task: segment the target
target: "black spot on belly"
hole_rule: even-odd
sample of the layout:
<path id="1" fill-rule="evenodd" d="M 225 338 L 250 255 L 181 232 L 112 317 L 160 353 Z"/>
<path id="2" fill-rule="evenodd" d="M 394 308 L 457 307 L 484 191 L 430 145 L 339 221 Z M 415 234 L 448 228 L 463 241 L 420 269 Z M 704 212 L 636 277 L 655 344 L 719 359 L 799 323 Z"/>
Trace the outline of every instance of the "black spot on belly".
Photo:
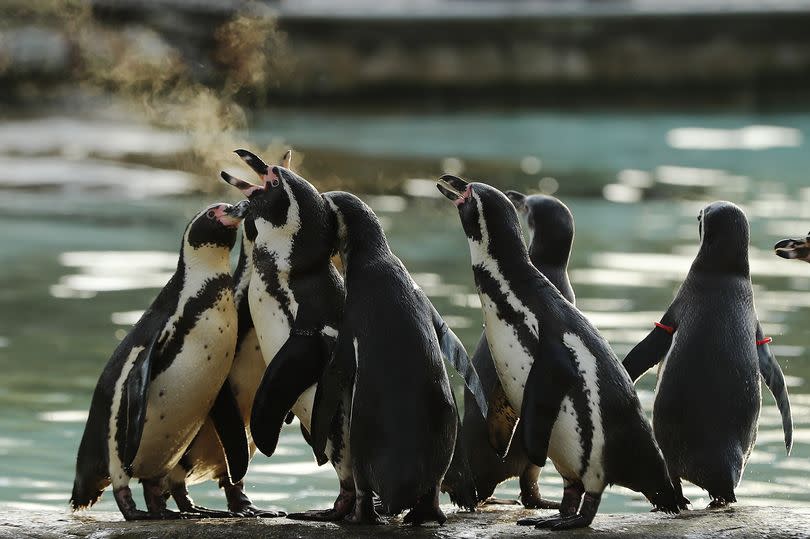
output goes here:
<path id="1" fill-rule="evenodd" d="M 183 311 L 175 326 L 175 330 L 171 337 L 166 342 L 162 343 L 151 373 L 151 381 L 170 366 L 182 348 L 184 342 L 203 314 L 226 295 L 230 294 L 231 278 L 230 274 L 221 274 L 207 281 L 195 296 L 188 300 L 183 307 Z"/>
<path id="2" fill-rule="evenodd" d="M 208 355 L 207 357 L 207 361 L 210 361 L 211 359 L 211 355 Z"/>
<path id="3" fill-rule="evenodd" d="M 161 389 L 159 392 L 159 397 L 163 397 L 165 393 L 165 390 Z"/>
<path id="4" fill-rule="evenodd" d="M 160 414 L 160 420 L 164 420 L 165 418 L 165 414 Z"/>
<path id="5" fill-rule="evenodd" d="M 261 276 L 262 281 L 265 285 L 265 291 L 273 298 L 277 301 L 290 326 L 292 326 L 294 321 L 294 317 L 291 311 L 290 306 L 291 301 L 286 290 L 282 289 L 281 284 L 278 278 L 279 273 L 276 255 L 268 251 L 262 247 L 256 247 L 254 251 L 254 267 Z"/>

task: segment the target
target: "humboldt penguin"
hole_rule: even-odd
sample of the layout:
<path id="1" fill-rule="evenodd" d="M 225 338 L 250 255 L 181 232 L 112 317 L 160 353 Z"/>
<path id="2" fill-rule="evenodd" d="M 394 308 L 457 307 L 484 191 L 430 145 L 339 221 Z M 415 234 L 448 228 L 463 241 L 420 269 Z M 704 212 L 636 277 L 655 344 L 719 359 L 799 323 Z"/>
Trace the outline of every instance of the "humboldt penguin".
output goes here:
<path id="1" fill-rule="evenodd" d="M 533 464 L 542 467 L 548 456 L 563 478 L 564 490 L 559 515 L 555 517 L 522 519 L 519 524 L 558 529 L 588 527 L 597 512 L 602 493 L 608 485 L 618 484 L 643 493 L 657 509 L 669 512 L 678 512 L 674 491 L 662 456 L 629 377 L 607 342 L 590 323 L 531 262 L 524 244 L 516 209 L 503 193 L 483 183 L 468 183 L 457 177 L 445 174 L 438 182 L 438 189 L 456 205 L 469 244 L 474 278 L 483 309 L 486 336 L 498 376 L 509 404 L 520 413 L 516 428 L 522 430 L 524 450 Z M 511 432 L 494 441 L 500 454 L 508 452 Z"/>
<path id="2" fill-rule="evenodd" d="M 111 482 L 118 507 L 126 520 L 178 518 L 183 514 L 166 509 L 169 486 L 168 478 L 209 416 L 223 447 L 230 481 L 240 481 L 247 468 L 248 448 L 244 425 L 232 394 L 221 390 L 231 369 L 237 337 L 237 317 L 233 297 L 229 255 L 236 238 L 242 208 L 220 203 L 209 206 L 197 214 L 187 226 L 183 235 L 177 269 L 165 287 L 116 349 L 103 371 L 94 392 L 88 418 L 78 452 L 71 503 L 74 510 L 92 506 Z M 148 511 L 138 510 L 128 484 L 131 478 L 141 479 Z"/>
<path id="3" fill-rule="evenodd" d="M 343 309 L 345 291 L 342 277 L 331 262 L 336 243 L 336 220 L 326 202 L 311 183 L 284 166 L 269 166 L 261 158 L 246 150 L 236 150 L 237 155 L 256 172 L 262 182 L 258 186 L 222 172 L 223 179 L 243 192 L 250 202 L 244 224 L 246 237 L 253 242 L 252 271 L 248 292 L 249 308 L 266 368 L 254 398 L 250 422 L 253 441 L 265 455 L 272 456 L 276 449 L 281 429 L 290 411 L 299 419 L 304 437 L 310 442 L 311 419 L 317 381 L 332 354 Z M 336 421 L 329 433 L 327 446 L 315 454 L 319 464 L 330 462 L 338 475 L 340 492 L 331 509 L 289 514 L 288 518 L 308 520 L 340 520 L 354 508 L 354 483 L 351 476 L 347 405 L 350 395 L 345 395 L 343 400 L 336 404 Z M 289 153 L 282 161 L 289 166 Z"/>
<path id="4" fill-rule="evenodd" d="M 463 426 L 465 449 L 475 481 L 479 502 L 494 503 L 511 503 L 489 498 L 498 484 L 507 479 L 518 476 L 520 488 L 520 502 L 527 508 L 559 509 L 559 503 L 541 499 L 538 485 L 539 467 L 531 463 L 523 449 L 522 432 L 518 430 L 506 456 L 502 459 L 489 442 L 488 424 L 502 432 L 512 433 L 518 414 L 509 404 L 498 378 L 486 338 L 486 333 L 482 332 L 472 360 L 474 365 L 489 396 L 489 421 L 484 421 L 474 407 L 470 393 L 465 395 L 465 410 Z M 507 191 L 506 195 L 528 224 L 529 238 L 529 256 L 533 265 L 573 304 L 575 300 L 574 292 L 568 277 L 567 267 L 574 235 L 574 219 L 566 205 L 556 198 L 542 194 L 527 196 L 516 191 Z"/>
<path id="5" fill-rule="evenodd" d="M 771 351 L 756 314 L 748 263 L 749 224 L 742 210 L 730 202 L 716 201 L 703 208 L 698 216 L 700 248 L 688 274 L 670 306 L 648 336 L 632 349 L 623 362 L 633 380 L 660 362 L 653 413 L 654 432 L 662 450 L 682 508 L 690 503 L 682 494 L 681 479 L 685 479 L 708 491 L 711 508 L 722 507 L 736 501 L 735 491 L 755 442 L 761 404 L 760 375 L 775 397 L 782 419 L 786 449 L 789 455 L 792 444 L 792 421 L 789 399 L 782 372 Z"/>
<path id="6" fill-rule="evenodd" d="M 401 262 L 391 251 L 379 220 L 372 210 L 356 196 L 343 192 L 324 193 L 337 219 L 340 256 L 344 265 L 347 290 L 345 310 L 333 358 L 322 377 L 317 390 L 312 434 L 316 450 L 321 446 L 333 420 L 335 406 L 348 392 L 351 396 L 350 425 L 351 462 L 356 494 L 355 511 L 346 518 L 351 523 L 384 523 L 375 508 L 374 495 L 378 496 L 384 513 L 396 514 L 410 508 L 402 522 L 417 525 L 427 521 L 444 522 L 446 518 L 439 506 L 440 485 L 453 457 L 459 416 L 443 361 L 443 354 L 458 369 L 485 414 L 486 405 L 478 378 L 463 347 Z"/>

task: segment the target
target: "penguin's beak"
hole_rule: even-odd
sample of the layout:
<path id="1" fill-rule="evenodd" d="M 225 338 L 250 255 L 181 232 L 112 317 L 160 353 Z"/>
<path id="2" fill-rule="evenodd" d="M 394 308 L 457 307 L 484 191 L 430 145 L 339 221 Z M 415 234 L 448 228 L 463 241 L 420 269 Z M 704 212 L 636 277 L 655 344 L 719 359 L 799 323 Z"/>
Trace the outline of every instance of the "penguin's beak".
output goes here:
<path id="1" fill-rule="evenodd" d="M 228 228 L 236 228 L 240 224 L 244 217 L 244 213 L 247 209 L 247 205 L 243 205 L 241 203 L 235 206 L 228 204 L 222 204 L 212 209 L 214 217 L 219 223 Z M 247 203 L 247 201 L 242 202 Z"/>
<path id="2" fill-rule="evenodd" d="M 452 175 L 447 174 L 442 176 L 441 176 L 437 182 L 437 187 L 440 192 L 457 206 L 459 206 L 465 202 L 469 197 L 471 193 L 470 185 L 462 179 Z"/>
<path id="3" fill-rule="evenodd" d="M 802 240 L 796 239 L 785 239 L 780 241 L 774 245 L 775 254 L 780 257 L 787 259 L 799 259 L 810 263 L 810 234 L 808 237 Z"/>
<path id="4" fill-rule="evenodd" d="M 280 173 L 278 167 L 271 167 L 264 162 L 261 158 L 249 151 L 244 149 L 238 149 L 233 151 L 249 166 L 254 170 L 264 184 L 270 183 L 273 187 L 278 186 L 280 180 Z M 288 150 L 282 158 L 282 166 L 287 167 L 291 160 L 291 150 Z"/>
<path id="5" fill-rule="evenodd" d="M 220 175 L 223 180 L 230 185 L 240 190 L 245 196 L 249 198 L 256 193 L 264 190 L 263 186 L 253 184 L 235 177 L 224 171 L 221 171 Z"/>

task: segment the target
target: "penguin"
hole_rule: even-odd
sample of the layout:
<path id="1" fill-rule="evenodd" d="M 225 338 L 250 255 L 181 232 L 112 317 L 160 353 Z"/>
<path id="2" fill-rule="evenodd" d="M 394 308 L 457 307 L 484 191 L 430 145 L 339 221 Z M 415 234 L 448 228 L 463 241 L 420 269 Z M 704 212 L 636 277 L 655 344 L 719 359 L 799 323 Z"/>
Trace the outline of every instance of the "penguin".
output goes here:
<path id="1" fill-rule="evenodd" d="M 469 245 L 475 284 L 480 297 L 485 321 L 485 332 L 494 364 L 508 402 L 520 414 L 516 427 L 522 431 L 524 450 L 533 464 L 542 467 L 548 456 L 563 478 L 564 489 L 559 516 L 545 519 L 531 518 L 519 520 L 519 524 L 556 529 L 580 528 L 590 525 L 598 509 L 602 493 L 607 485 L 618 484 L 643 493 L 657 509 L 667 512 L 679 512 L 664 460 L 628 375 L 606 341 L 590 323 L 530 261 L 523 239 L 515 207 L 503 193 L 483 183 L 470 183 L 449 174 L 439 178 L 437 187 L 457 208 Z M 494 440 L 501 455 L 508 452 L 509 435 Z"/>
<path id="2" fill-rule="evenodd" d="M 212 419 L 218 437 L 223 447 L 230 481 L 240 481 L 247 468 L 248 448 L 244 425 L 232 393 L 221 390 L 231 368 L 237 336 L 237 318 L 233 297 L 229 255 L 236 238 L 242 208 L 222 203 L 209 206 L 197 214 L 185 228 L 176 271 L 151 305 L 115 350 L 101 375 L 93 395 L 89 414 L 78 452 L 71 504 L 74 510 L 92 506 L 111 483 L 119 509 L 126 520 L 178 518 L 184 514 L 166 509 L 168 478 L 208 416 Z M 148 511 L 138 510 L 128 484 L 131 478 L 141 479 Z"/>
<path id="3" fill-rule="evenodd" d="M 538 481 L 540 468 L 530 462 L 522 446 L 522 432 L 518 430 L 506 456 L 502 460 L 489 442 L 488 424 L 504 432 L 512 433 L 517 413 L 508 403 L 498 378 L 486 338 L 483 331 L 471 360 L 488 394 L 490 417 L 488 421 L 484 421 L 476 410 L 470 393 L 465 395 L 465 411 L 463 425 L 465 449 L 475 481 L 479 502 L 485 502 L 492 494 L 498 484 L 512 477 L 519 477 L 521 503 L 525 508 L 546 509 L 559 509 L 559 503 L 542 499 L 539 492 Z M 574 292 L 568 277 L 567 268 L 574 236 L 574 219 L 568 207 L 556 198 L 541 194 L 528 196 L 511 190 L 505 193 L 528 224 L 529 238 L 529 256 L 532 263 L 561 293 L 571 304 L 575 302 Z M 486 503 L 510 503 L 492 499 Z"/>
<path id="4" fill-rule="evenodd" d="M 810 232 L 805 239 L 785 239 L 780 241 L 774 245 L 775 254 L 781 258 L 802 260 L 806 262 L 810 262 Z"/>
<path id="5" fill-rule="evenodd" d="M 699 251 L 674 300 L 649 335 L 629 352 L 623 362 L 631 378 L 636 380 L 651 367 L 660 363 L 653 412 L 653 430 L 663 452 L 682 509 L 690 503 L 682 494 L 681 479 L 685 479 L 709 492 L 711 508 L 723 507 L 737 500 L 734 491 L 741 479 L 746 463 L 755 443 L 761 401 L 759 377 L 763 377 L 774 396 L 781 414 L 787 454 L 792 448 L 792 416 L 783 374 L 771 351 L 756 315 L 748 262 L 749 224 L 742 210 L 731 202 L 717 201 L 705 206 L 698 215 L 700 242 Z"/>
<path id="6" fill-rule="evenodd" d="M 224 517 L 247 516 L 267 518 L 285 516 L 284 512 L 258 509 L 245 493 L 242 480 L 232 484 L 229 479 L 226 460 L 211 417 L 204 424 L 169 478 L 171 495 L 182 512 L 196 513 L 210 517 Z M 233 277 L 233 293 L 238 317 L 235 353 L 231 370 L 221 391 L 231 392 L 236 400 L 241 418 L 245 425 L 249 444 L 249 459 L 253 458 L 256 448 L 250 435 L 250 418 L 254 397 L 265 370 L 265 365 L 249 309 L 247 292 L 252 272 L 252 259 L 253 243 L 242 230 L 241 247 Z M 216 480 L 225 493 L 229 511 L 219 511 L 207 509 L 194 504 L 188 493 L 187 486 L 209 480 Z M 249 201 L 244 200 L 237 205 L 239 214 L 245 216 Z"/>
<path id="7" fill-rule="evenodd" d="M 310 440 L 312 414 L 317 382 L 334 348 L 343 311 L 345 291 L 342 277 L 331 262 L 336 240 L 336 221 L 326 202 L 312 184 L 284 166 L 270 166 L 253 153 L 240 149 L 235 152 L 261 179 L 262 185 L 256 185 L 221 172 L 222 179 L 241 190 L 248 199 L 248 208 L 244 223 L 245 235 L 253 244 L 251 277 L 247 292 L 249 309 L 266 369 L 255 392 L 250 421 L 252 438 L 258 449 L 269 457 L 275 452 L 282 427 L 290 412 L 299 418 L 304 439 Z M 315 453 L 319 464 L 330 462 L 338 475 L 340 491 L 331 509 L 288 514 L 291 519 L 330 521 L 343 519 L 354 507 L 354 482 L 351 475 L 347 403 L 341 400 L 336 406 L 336 427 L 330 430 L 326 447 Z M 290 152 L 281 161 L 289 166 Z"/>
<path id="8" fill-rule="evenodd" d="M 319 382 L 316 394 L 312 436 L 316 451 L 321 448 L 335 416 L 335 405 L 347 394 L 351 395 L 350 426 L 351 465 L 356 495 L 355 511 L 345 518 L 350 523 L 380 524 L 385 522 L 375 509 L 374 494 L 378 496 L 384 513 L 394 515 L 410 508 L 402 522 L 417 525 L 428 521 L 445 522 L 446 517 L 439 506 L 440 485 L 455 452 L 457 427 L 460 420 L 443 361 L 443 355 L 458 369 L 485 414 L 486 405 L 479 380 L 460 341 L 449 328 L 402 263 L 391 251 L 379 220 L 372 210 L 356 196 L 345 192 L 331 192 L 323 194 L 337 218 L 339 251 L 345 272 L 347 294 L 343 319 L 333 357 Z"/>

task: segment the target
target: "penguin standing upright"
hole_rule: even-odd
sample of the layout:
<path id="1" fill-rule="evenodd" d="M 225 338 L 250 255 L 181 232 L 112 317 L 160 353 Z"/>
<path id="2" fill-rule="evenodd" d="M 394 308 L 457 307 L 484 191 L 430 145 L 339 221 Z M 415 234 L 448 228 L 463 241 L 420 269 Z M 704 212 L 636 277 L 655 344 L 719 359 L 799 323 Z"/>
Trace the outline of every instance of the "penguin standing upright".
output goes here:
<path id="1" fill-rule="evenodd" d="M 475 481 L 479 502 L 483 502 L 492 495 L 497 485 L 508 478 L 519 476 L 521 503 L 528 508 L 559 509 L 559 503 L 543 500 L 540 496 L 538 482 L 540 468 L 531 463 L 523 448 L 522 433 L 519 429 L 504 459 L 490 445 L 488 425 L 504 433 L 513 431 L 517 413 L 509 404 L 498 378 L 486 338 L 486 332 L 482 332 L 472 360 L 475 368 L 489 397 L 489 420 L 484 421 L 474 405 L 471 394 L 465 394 L 465 411 L 463 425 L 463 443 Z M 574 220 L 570 211 L 559 199 L 544 195 L 527 196 L 516 191 L 507 191 L 506 194 L 518 211 L 525 216 L 529 229 L 529 256 L 533 265 L 573 304 L 575 296 L 567 274 L 567 267 L 574 235 Z"/>
<path id="2" fill-rule="evenodd" d="M 623 363 L 634 381 L 651 367 L 660 362 L 653 413 L 654 432 L 665 457 L 682 509 L 690 502 L 682 494 L 680 480 L 685 479 L 708 491 L 711 500 L 710 507 L 721 507 L 736 500 L 734 492 L 755 442 L 761 401 L 759 377 L 761 373 L 775 398 L 781 413 L 788 455 L 792 445 L 792 421 L 788 396 L 781 370 L 771 352 L 756 316 L 748 260 L 749 227 L 745 214 L 734 204 L 720 200 L 707 206 L 699 213 L 700 248 L 687 276 L 671 305 L 651 333 L 628 354 Z"/>
<path id="3" fill-rule="evenodd" d="M 170 477 L 170 492 L 181 511 L 211 516 L 231 517 L 236 516 L 253 516 L 265 518 L 284 516 L 283 512 L 263 510 L 256 507 L 245 493 L 243 481 L 231 482 L 228 473 L 227 462 L 212 419 L 210 417 L 203 425 Z M 241 418 L 247 430 L 249 446 L 249 458 L 253 458 L 256 448 L 250 435 L 250 418 L 254 398 L 266 367 L 262 355 L 249 309 L 247 292 L 252 272 L 252 259 L 253 243 L 243 231 L 241 248 L 233 278 L 233 291 L 238 320 L 235 353 L 231 370 L 225 383 L 220 391 L 229 398 L 235 399 Z M 225 492 L 228 507 L 228 511 L 214 511 L 194 505 L 186 486 L 214 479 Z M 241 216 L 245 215 L 249 202 L 245 200 L 238 204 L 238 211 Z"/>
<path id="4" fill-rule="evenodd" d="M 615 483 L 643 493 L 658 509 L 677 513 L 678 508 L 663 458 L 627 373 L 605 340 L 589 322 L 529 260 L 515 208 L 501 192 L 485 184 L 468 182 L 447 174 L 439 180 L 438 189 L 456 205 L 469 243 L 475 282 L 482 304 L 487 339 L 498 376 L 510 405 L 521 412 L 517 428 L 522 431 L 524 448 L 531 462 L 542 467 L 548 455 L 562 477 L 565 486 L 559 516 L 547 519 L 524 519 L 518 523 L 561 529 L 583 527 L 592 523 L 605 487 Z M 507 451 L 510 439 L 495 440 L 502 455 Z"/>
<path id="5" fill-rule="evenodd" d="M 330 260 L 335 248 L 336 221 L 325 200 L 310 183 L 287 168 L 267 165 L 256 155 L 245 150 L 236 150 L 237 155 L 259 175 L 263 185 L 255 185 L 222 172 L 223 179 L 243 192 L 250 202 L 244 226 L 247 238 L 253 242 L 252 271 L 248 293 L 249 308 L 264 361 L 267 368 L 255 393 L 250 423 L 253 440 L 264 454 L 271 456 L 275 451 L 282 426 L 290 411 L 299 418 L 304 436 L 309 440 L 316 383 L 331 355 L 342 315 L 345 292 L 342 278 Z M 354 484 L 351 474 L 348 423 L 347 402 L 337 403 L 337 425 L 329 432 L 327 447 L 315 453 L 320 465 L 330 460 L 336 471 L 340 484 L 340 492 L 331 509 L 290 514 L 289 518 L 309 520 L 339 520 L 354 508 Z M 282 161 L 289 165 L 289 154 Z"/>
<path id="6" fill-rule="evenodd" d="M 460 342 L 447 327 L 424 293 L 390 249 L 378 218 L 368 206 L 355 196 L 344 192 L 324 193 L 337 218 L 340 252 L 345 272 L 347 291 L 345 309 L 334 356 L 318 385 L 312 435 L 316 451 L 321 447 L 333 421 L 335 406 L 347 394 L 351 395 L 350 434 L 352 474 L 355 482 L 356 500 L 354 513 L 346 518 L 352 523 L 383 523 L 374 506 L 373 495 L 377 494 L 386 513 L 393 515 L 410 508 L 403 522 L 417 524 L 431 520 L 443 523 L 446 518 L 439 506 L 440 484 L 453 456 L 459 417 L 442 358 L 443 353 L 452 361 L 477 396 L 482 410 L 486 409 L 479 381 Z"/>
<path id="7" fill-rule="evenodd" d="M 74 510 L 93 505 L 111 482 L 120 511 L 127 520 L 174 518 L 182 515 L 165 509 L 169 477 L 209 414 L 224 448 L 229 472 L 233 481 L 239 481 L 247 468 L 248 450 L 245 429 L 234 400 L 218 396 L 232 365 L 237 332 L 229 254 L 236 238 L 240 209 L 228 204 L 214 204 L 197 214 L 185 228 L 177 270 L 151 305 L 116 349 L 101 375 L 93 396 L 89 415 L 79 449 L 71 503 Z M 143 485 L 148 511 L 138 510 L 128 485 L 131 478 L 139 478 Z"/>

